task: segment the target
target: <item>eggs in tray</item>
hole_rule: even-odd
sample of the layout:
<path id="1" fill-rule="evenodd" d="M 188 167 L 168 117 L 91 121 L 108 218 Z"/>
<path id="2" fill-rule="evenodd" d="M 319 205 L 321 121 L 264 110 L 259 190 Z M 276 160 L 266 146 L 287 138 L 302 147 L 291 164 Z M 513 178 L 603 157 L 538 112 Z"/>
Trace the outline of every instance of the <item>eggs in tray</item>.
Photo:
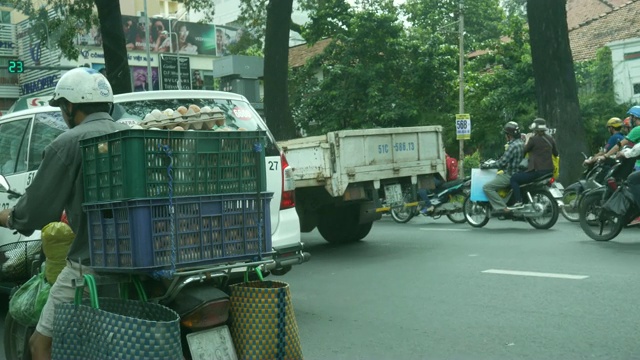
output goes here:
<path id="1" fill-rule="evenodd" d="M 145 129 L 164 129 L 180 131 L 189 130 L 206 130 L 229 131 L 236 130 L 225 125 L 225 113 L 218 107 L 203 106 L 202 108 L 192 103 L 189 107 L 181 106 L 176 109 L 167 109 L 163 111 L 156 109 L 147 115 L 139 125 Z"/>

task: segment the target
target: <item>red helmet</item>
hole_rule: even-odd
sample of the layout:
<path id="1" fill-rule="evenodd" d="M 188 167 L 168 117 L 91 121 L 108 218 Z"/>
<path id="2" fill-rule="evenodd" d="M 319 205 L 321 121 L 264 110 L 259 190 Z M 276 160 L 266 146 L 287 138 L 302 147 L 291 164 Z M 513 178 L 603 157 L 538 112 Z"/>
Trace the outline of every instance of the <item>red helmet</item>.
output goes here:
<path id="1" fill-rule="evenodd" d="M 628 117 L 623 120 L 623 125 L 626 127 L 631 127 L 631 121 L 630 117 Z"/>

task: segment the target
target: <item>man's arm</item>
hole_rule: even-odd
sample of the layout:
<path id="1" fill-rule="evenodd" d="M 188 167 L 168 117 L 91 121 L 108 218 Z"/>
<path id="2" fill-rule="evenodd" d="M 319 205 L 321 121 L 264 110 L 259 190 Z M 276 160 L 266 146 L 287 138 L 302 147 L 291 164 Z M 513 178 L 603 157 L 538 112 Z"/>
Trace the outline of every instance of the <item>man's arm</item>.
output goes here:
<path id="1" fill-rule="evenodd" d="M 24 195 L 17 202 L 13 209 L 8 209 L 0 213 L 0 226 L 11 225 L 12 228 L 25 233 L 40 229 L 50 222 L 58 220 L 62 212 L 75 184 L 75 176 L 73 171 L 54 149 L 50 148 L 45 153 L 44 158 L 32 182 L 27 188 Z M 10 215 L 12 221 L 6 221 Z"/>

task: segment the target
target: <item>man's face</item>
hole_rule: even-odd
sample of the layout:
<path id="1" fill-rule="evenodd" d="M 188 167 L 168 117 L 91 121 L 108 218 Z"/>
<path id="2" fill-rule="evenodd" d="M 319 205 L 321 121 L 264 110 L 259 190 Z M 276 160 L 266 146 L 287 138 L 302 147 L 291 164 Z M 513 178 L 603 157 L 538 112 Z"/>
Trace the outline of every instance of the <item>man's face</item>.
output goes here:
<path id="1" fill-rule="evenodd" d="M 635 125 L 633 126 L 640 126 L 640 118 L 635 116 L 631 115 L 631 123 Z"/>

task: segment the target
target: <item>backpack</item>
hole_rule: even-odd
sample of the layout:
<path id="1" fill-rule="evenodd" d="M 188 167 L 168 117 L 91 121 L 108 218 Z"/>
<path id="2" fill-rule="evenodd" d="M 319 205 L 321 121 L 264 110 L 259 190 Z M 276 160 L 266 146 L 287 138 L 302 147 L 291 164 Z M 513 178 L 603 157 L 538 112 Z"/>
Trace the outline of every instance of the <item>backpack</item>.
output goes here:
<path id="1" fill-rule="evenodd" d="M 457 179 L 458 177 L 458 160 L 447 155 L 446 156 L 446 161 L 447 177 L 447 181 L 452 181 Z"/>

